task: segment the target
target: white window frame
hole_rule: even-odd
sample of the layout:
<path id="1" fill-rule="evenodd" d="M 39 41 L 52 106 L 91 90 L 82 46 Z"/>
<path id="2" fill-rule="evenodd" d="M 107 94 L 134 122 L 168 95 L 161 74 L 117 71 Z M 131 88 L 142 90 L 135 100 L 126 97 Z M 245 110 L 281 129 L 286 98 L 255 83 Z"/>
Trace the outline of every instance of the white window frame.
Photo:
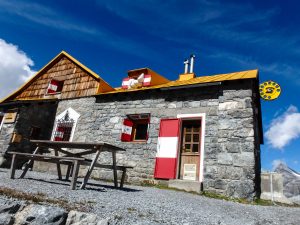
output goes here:
<path id="1" fill-rule="evenodd" d="M 204 141 L 205 135 L 206 113 L 197 113 L 195 114 L 179 114 L 178 113 L 177 118 L 181 119 L 182 118 L 193 118 L 197 119 L 197 118 L 201 119 L 201 136 L 200 153 L 200 165 L 199 178 L 199 182 L 203 182 L 204 174 L 204 154 L 205 148 L 204 150 L 204 145 L 205 139 Z"/>
<path id="2" fill-rule="evenodd" d="M 55 124 L 54 124 L 51 138 L 52 142 L 54 139 L 54 135 L 57 128 L 57 121 L 61 119 L 65 116 L 67 112 L 69 113 L 69 117 L 74 120 L 74 124 L 72 128 L 71 135 L 69 141 L 71 142 L 73 139 L 77 123 L 80 116 L 80 114 L 75 111 L 75 110 L 70 107 L 64 111 L 55 118 Z"/>

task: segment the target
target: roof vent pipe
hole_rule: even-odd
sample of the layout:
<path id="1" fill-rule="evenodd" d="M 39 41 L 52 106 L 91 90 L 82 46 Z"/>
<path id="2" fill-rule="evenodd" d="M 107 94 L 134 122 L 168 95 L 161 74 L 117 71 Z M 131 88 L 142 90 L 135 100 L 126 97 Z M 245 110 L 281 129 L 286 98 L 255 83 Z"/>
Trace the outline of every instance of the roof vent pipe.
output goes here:
<path id="1" fill-rule="evenodd" d="M 187 74 L 188 72 L 189 60 L 187 59 L 185 59 L 184 64 L 185 65 L 184 70 L 184 74 Z"/>
<path id="2" fill-rule="evenodd" d="M 190 57 L 190 69 L 189 73 L 193 73 L 194 61 L 195 56 L 193 53 Z"/>

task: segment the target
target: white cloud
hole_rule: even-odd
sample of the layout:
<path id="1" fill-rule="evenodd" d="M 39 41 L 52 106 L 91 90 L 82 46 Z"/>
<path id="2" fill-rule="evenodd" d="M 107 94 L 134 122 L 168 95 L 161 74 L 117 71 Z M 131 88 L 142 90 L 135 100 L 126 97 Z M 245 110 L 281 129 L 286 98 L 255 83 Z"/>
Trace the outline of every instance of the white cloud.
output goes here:
<path id="1" fill-rule="evenodd" d="M 274 171 L 277 167 L 278 165 L 282 164 L 286 165 L 286 164 L 285 160 L 277 159 L 275 160 L 273 160 L 272 163 L 272 170 Z"/>
<path id="2" fill-rule="evenodd" d="M 31 68 L 34 64 L 32 60 L 22 51 L 16 45 L 9 43 L 2 39 L 0 39 L 0 99 L 10 94 L 14 90 L 24 83 L 27 79 L 35 73 Z"/>
<path id="3" fill-rule="evenodd" d="M 300 114 L 298 111 L 297 107 L 291 105 L 284 113 L 272 120 L 270 127 L 265 134 L 268 144 L 270 144 L 273 148 L 282 149 L 291 142 L 291 141 L 300 137 Z"/>

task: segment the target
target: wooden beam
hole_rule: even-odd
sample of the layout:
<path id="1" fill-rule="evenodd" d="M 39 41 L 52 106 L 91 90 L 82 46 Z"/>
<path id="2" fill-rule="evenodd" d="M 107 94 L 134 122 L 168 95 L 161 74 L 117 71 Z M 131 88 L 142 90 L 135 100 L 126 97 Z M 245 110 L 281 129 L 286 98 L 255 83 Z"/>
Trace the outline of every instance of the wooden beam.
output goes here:
<path id="1" fill-rule="evenodd" d="M 31 165 L 32 165 L 34 160 L 32 159 L 30 159 L 25 165 L 25 167 L 20 177 L 20 178 L 24 178 L 24 177 L 26 174 L 30 166 Z M 34 155 L 39 151 L 39 147 L 38 145 L 32 154 L 33 155 Z M 25 154 L 24 152 L 23 154 Z"/>
<path id="2" fill-rule="evenodd" d="M 62 180 L 61 169 L 60 162 L 59 161 L 56 163 L 57 167 L 58 179 L 61 180 Z M 54 149 L 55 156 L 60 156 L 58 154 L 58 150 L 56 149 Z"/>
<path id="3" fill-rule="evenodd" d="M 113 173 L 114 181 L 114 185 L 117 189 L 118 185 L 117 175 L 116 160 L 116 152 L 112 152 L 113 167 Z"/>
<path id="4" fill-rule="evenodd" d="M 13 179 L 14 179 L 15 174 L 16 160 L 16 156 L 17 155 L 13 154 L 12 159 L 10 171 L 10 178 Z"/>
<path id="5" fill-rule="evenodd" d="M 73 170 L 72 177 L 71 186 L 71 190 L 75 190 L 76 189 L 76 185 L 78 174 L 80 163 L 79 165 L 78 160 L 76 160 L 74 161 Z"/>
<path id="6" fill-rule="evenodd" d="M 91 163 L 85 176 L 81 186 L 80 189 L 86 188 L 85 187 L 86 185 L 90 176 L 95 165 L 97 161 L 103 147 L 102 145 L 100 148 L 101 149 L 98 149 Z"/>

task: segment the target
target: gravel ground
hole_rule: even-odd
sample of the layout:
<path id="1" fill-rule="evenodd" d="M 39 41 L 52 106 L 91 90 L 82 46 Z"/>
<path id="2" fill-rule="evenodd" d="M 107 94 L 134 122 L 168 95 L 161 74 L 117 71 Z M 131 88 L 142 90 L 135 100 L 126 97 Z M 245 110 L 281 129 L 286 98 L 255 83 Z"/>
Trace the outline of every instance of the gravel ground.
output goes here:
<path id="1" fill-rule="evenodd" d="M 192 225 L 196 224 L 239 225 L 264 225 L 275 224 L 282 225 L 287 224 L 292 225 L 300 225 L 300 208 L 296 208 L 273 206 L 260 206 L 248 205 L 214 199 L 188 193 L 169 190 L 163 190 L 155 188 L 127 185 L 125 190 L 114 189 L 111 184 L 92 180 L 85 190 L 79 190 L 71 191 L 69 188 L 69 183 L 56 180 L 56 176 L 48 174 L 29 171 L 26 176 L 26 179 L 16 179 L 12 180 L 8 178 L 8 170 L 4 169 L 0 169 L 0 186 L 10 188 L 35 194 L 44 194 L 50 198 L 65 200 L 70 203 L 78 203 L 85 204 L 89 212 L 94 213 L 103 218 L 110 218 L 110 224 L 179 224 Z M 20 172 L 18 170 L 15 177 L 19 176 Z"/>

